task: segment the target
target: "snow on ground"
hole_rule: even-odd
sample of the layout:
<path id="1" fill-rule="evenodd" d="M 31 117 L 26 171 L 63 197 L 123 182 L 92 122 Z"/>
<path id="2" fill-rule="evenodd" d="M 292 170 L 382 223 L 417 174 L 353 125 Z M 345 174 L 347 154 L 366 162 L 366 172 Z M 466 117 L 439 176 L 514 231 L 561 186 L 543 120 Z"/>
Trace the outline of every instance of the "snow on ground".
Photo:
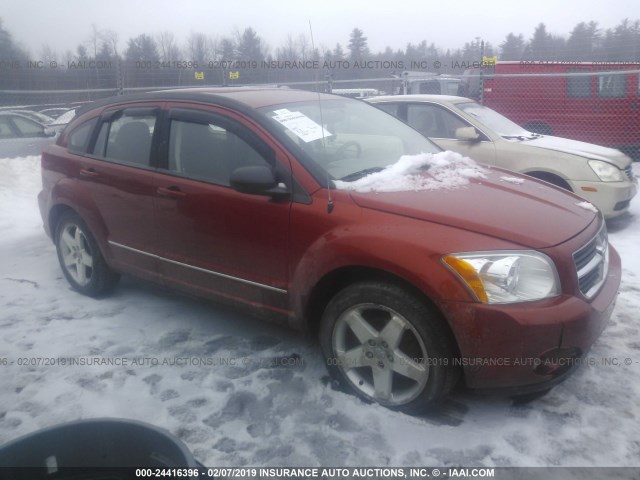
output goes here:
<path id="1" fill-rule="evenodd" d="M 132 418 L 161 426 L 181 438 L 203 464 L 222 466 L 398 466 L 403 465 L 506 466 L 640 466 L 640 332 L 637 313 L 640 309 L 640 257 L 637 252 L 640 229 L 640 199 L 631 203 L 631 214 L 610 224 L 610 241 L 623 254 L 624 274 L 619 300 L 609 325 L 590 353 L 590 359 L 617 358 L 619 366 L 587 365 L 546 396 L 525 405 L 514 405 L 509 399 L 457 392 L 437 411 L 417 418 L 390 411 L 330 388 L 318 345 L 291 331 L 130 278 L 124 278 L 114 295 L 98 301 L 72 292 L 60 270 L 53 245 L 43 232 L 35 198 L 40 184 L 38 157 L 19 159 L 0 159 L 0 396 L 0 443 L 47 426 L 81 418 L 102 417 Z M 25 360 L 75 357 L 85 365 L 18 365 Z M 119 359 L 128 365 L 95 365 L 96 360 Z"/>

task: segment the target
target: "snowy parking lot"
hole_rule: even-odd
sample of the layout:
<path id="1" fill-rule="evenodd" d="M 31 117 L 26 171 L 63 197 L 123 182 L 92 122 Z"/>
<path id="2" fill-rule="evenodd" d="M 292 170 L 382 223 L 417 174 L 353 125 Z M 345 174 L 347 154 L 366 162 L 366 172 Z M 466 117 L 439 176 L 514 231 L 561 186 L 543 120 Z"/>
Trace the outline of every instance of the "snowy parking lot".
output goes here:
<path id="1" fill-rule="evenodd" d="M 103 417 L 133 418 L 165 428 L 183 440 L 202 464 L 222 466 L 551 466 L 640 466 L 640 226 L 640 199 L 633 200 L 630 214 L 609 223 L 610 241 L 619 251 L 623 262 L 622 286 L 613 318 L 582 366 L 572 377 L 543 397 L 526 404 L 514 404 L 509 398 L 484 396 L 464 391 L 456 392 L 443 406 L 427 416 L 413 417 L 368 404 L 331 387 L 318 345 L 300 334 L 194 298 L 183 296 L 126 276 L 111 297 L 97 300 L 73 292 L 60 271 L 54 246 L 44 233 L 35 195 L 40 189 L 39 157 L 0 159 L 0 444 L 43 427 L 82 418 Z M 635 174 L 640 177 L 640 164 L 635 163 Z"/>

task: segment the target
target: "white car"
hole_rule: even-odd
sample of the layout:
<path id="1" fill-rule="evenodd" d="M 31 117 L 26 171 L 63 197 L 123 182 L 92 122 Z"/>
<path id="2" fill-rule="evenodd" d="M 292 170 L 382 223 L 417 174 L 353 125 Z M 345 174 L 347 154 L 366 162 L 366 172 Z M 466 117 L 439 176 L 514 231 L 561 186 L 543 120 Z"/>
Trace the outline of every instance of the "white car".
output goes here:
<path id="1" fill-rule="evenodd" d="M 31 155 L 40 155 L 43 149 L 54 142 L 57 134 L 55 130 L 49 126 L 43 125 L 22 114 L 6 111 L 8 112 L 0 112 L 0 158 L 6 158 L 19 157 Z"/>
<path id="2" fill-rule="evenodd" d="M 571 191 L 597 206 L 606 218 L 613 218 L 627 211 L 631 200 L 637 192 L 637 179 L 633 176 L 631 167 L 632 161 L 628 156 L 615 149 L 563 138 L 529 132 L 500 114 L 467 98 L 441 95 L 400 95 L 377 97 L 365 100 L 371 103 L 404 121 L 444 149 L 454 151 L 486 164 L 498 166 L 535 177 Z"/>

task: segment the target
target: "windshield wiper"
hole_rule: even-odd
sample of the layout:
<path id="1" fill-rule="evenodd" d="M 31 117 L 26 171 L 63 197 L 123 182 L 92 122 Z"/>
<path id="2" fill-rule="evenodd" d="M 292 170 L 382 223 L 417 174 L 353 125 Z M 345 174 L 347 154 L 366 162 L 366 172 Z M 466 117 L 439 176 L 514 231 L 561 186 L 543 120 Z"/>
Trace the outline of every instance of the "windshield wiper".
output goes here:
<path id="1" fill-rule="evenodd" d="M 526 135 L 503 135 L 502 137 L 506 139 L 516 139 L 522 141 L 531 140 L 543 137 L 543 135 L 537 133 L 531 132 L 529 133 L 531 134 L 524 136 Z"/>
<path id="2" fill-rule="evenodd" d="M 385 169 L 382 167 L 373 167 L 364 169 L 345 176 L 339 179 L 342 181 L 354 181 L 367 175 L 378 172 Z"/>
<path id="3" fill-rule="evenodd" d="M 503 135 L 502 137 L 506 139 L 510 139 L 525 140 L 527 139 L 527 137 L 520 135 Z"/>

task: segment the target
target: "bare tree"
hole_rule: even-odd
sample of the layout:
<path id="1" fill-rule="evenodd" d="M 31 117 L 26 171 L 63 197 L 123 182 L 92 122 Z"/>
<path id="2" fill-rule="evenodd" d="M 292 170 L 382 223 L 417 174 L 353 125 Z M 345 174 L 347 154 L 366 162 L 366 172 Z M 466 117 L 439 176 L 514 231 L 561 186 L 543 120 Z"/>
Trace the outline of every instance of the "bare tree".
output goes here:
<path id="1" fill-rule="evenodd" d="M 103 30 L 101 33 L 101 38 L 103 43 L 108 45 L 114 57 L 118 58 L 118 46 L 119 34 L 113 30 Z"/>
<path id="2" fill-rule="evenodd" d="M 160 56 L 163 61 L 174 61 L 180 59 L 180 49 L 173 33 L 169 31 L 163 31 L 156 35 L 156 42 L 158 46 Z"/>
<path id="3" fill-rule="evenodd" d="M 293 36 L 290 34 L 288 34 L 284 44 L 276 49 L 276 58 L 282 61 L 291 60 L 295 60 L 299 58 L 300 54 L 296 40 L 294 40 Z"/>
<path id="4" fill-rule="evenodd" d="M 58 57 L 57 52 L 50 47 L 50 46 L 45 44 L 41 47 L 40 58 L 43 62 L 48 65 L 49 63 L 53 61 L 57 62 L 58 61 Z"/>
<path id="5" fill-rule="evenodd" d="M 187 40 L 186 50 L 190 60 L 206 63 L 208 61 L 213 58 L 210 39 L 204 33 L 198 32 L 192 32 L 189 36 Z"/>
<path id="6" fill-rule="evenodd" d="M 311 53 L 311 45 L 306 35 L 301 34 L 298 36 L 297 43 L 299 48 L 300 56 L 303 61 L 309 57 Z"/>

